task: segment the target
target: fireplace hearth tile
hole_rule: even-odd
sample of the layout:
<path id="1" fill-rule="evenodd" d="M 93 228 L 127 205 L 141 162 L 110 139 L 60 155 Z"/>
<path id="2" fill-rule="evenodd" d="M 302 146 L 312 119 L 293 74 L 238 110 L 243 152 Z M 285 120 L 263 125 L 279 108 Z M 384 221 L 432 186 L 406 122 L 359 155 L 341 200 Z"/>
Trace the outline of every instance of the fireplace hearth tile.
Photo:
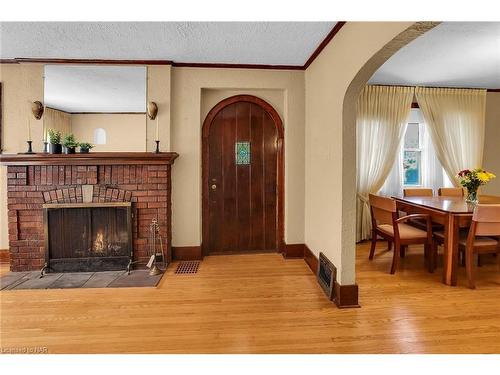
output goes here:
<path id="1" fill-rule="evenodd" d="M 48 289 L 58 289 L 75 288 L 79 288 L 83 286 L 90 278 L 94 273 L 90 272 L 80 272 L 76 273 L 63 273 L 61 277 L 60 277 L 54 282 L 48 286 Z"/>
<path id="2" fill-rule="evenodd" d="M 25 281 L 29 278 L 30 272 L 11 272 L 0 278 L 0 290 L 6 289 L 10 289 L 14 287 L 20 283 Z"/>
<path id="3" fill-rule="evenodd" d="M 134 270 L 129 276 L 126 272 L 120 276 L 115 280 L 109 284 L 109 287 L 152 287 L 156 286 L 161 279 L 163 274 L 153 276 L 149 275 L 149 270 Z"/>
<path id="4" fill-rule="evenodd" d="M 125 273 L 125 271 L 105 271 L 101 272 L 95 272 L 82 287 L 85 288 L 103 288 L 107 287 L 107 286 L 121 275 Z"/>
<path id="5" fill-rule="evenodd" d="M 53 283 L 63 275 L 62 273 L 47 274 L 40 279 L 40 272 L 33 272 L 30 274 L 30 278 L 14 287 L 13 290 L 26 289 L 46 289 Z"/>
<path id="6" fill-rule="evenodd" d="M 126 271 L 81 272 L 67 273 L 49 273 L 40 278 L 40 271 L 22 272 L 9 272 L 0 278 L 0 282 L 1 290 L 40 289 L 61 289 L 84 288 L 104 288 L 141 287 L 156 287 L 164 274 L 149 276 L 149 270 L 141 269 L 139 270 L 133 270 L 129 276 Z"/>

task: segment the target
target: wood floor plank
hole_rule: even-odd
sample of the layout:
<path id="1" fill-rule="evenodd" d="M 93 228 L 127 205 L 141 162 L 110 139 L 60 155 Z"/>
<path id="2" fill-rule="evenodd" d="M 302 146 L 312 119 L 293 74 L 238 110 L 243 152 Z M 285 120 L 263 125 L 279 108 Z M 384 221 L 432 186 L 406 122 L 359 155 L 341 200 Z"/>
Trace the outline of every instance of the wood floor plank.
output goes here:
<path id="1" fill-rule="evenodd" d="M 441 284 L 441 268 L 431 275 L 424 268 L 421 248 L 411 247 L 395 276 L 388 273 L 392 254 L 383 250 L 385 245 L 380 243 L 374 261 L 368 261 L 368 244 L 360 244 L 357 248 L 357 279 L 360 289 L 360 309 L 339 310 L 327 300 L 305 262 L 299 259 L 284 259 L 278 254 L 230 255 L 206 257 L 195 275 L 174 275 L 176 264 L 172 265 L 156 288 L 65 289 L 55 290 L 0 290 L 1 348 L 44 346 L 51 353 L 500 353 L 500 276 L 494 258 L 485 260 L 485 265 L 478 269 L 477 290 L 466 289 L 464 269 L 459 269 L 459 284 L 456 288 Z M 0 275 L 8 271 L 6 267 L 0 267 Z"/>

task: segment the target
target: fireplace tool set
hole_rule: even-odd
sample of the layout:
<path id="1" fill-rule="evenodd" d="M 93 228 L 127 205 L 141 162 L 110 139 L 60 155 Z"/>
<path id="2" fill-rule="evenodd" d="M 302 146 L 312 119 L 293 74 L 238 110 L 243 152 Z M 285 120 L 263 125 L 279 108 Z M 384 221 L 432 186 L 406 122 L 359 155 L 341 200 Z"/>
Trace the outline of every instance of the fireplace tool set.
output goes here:
<path id="1" fill-rule="evenodd" d="M 160 274 L 164 272 L 157 266 L 158 261 L 158 257 L 161 257 L 161 261 L 163 265 L 163 268 L 166 268 L 166 264 L 164 251 L 163 246 L 163 241 L 162 237 L 160 233 L 160 228 L 157 220 L 153 219 L 150 225 L 150 259 L 148 263 L 148 267 L 150 267 L 149 275 L 156 275 Z M 159 250 L 157 245 L 159 242 Z"/>

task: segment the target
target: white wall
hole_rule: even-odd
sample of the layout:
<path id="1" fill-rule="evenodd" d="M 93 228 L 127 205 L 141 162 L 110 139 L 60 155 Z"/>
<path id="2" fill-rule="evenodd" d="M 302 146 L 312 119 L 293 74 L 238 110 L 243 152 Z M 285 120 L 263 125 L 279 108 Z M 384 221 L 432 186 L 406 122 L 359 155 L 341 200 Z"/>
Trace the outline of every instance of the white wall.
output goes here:
<path id="1" fill-rule="evenodd" d="M 171 65 L 153 65 L 148 67 L 147 74 L 147 102 L 152 101 L 156 103 L 158 107 L 158 118 L 154 120 L 147 118 L 147 151 L 153 151 L 156 147 L 155 141 L 156 133 L 156 124 L 159 123 L 159 129 L 160 151 L 171 151 L 171 146 L 170 142 L 171 124 Z"/>

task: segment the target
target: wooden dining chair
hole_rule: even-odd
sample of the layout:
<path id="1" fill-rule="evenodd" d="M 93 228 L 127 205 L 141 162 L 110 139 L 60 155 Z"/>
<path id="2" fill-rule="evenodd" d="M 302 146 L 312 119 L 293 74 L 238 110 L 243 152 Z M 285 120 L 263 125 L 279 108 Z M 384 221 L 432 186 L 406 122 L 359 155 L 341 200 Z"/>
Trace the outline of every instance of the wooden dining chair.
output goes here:
<path id="1" fill-rule="evenodd" d="M 443 187 L 438 189 L 438 196 L 449 197 L 464 197 L 464 189 L 462 188 L 443 188 Z"/>
<path id="2" fill-rule="evenodd" d="M 430 188 L 404 188 L 403 191 L 403 197 L 433 197 L 433 190 Z M 422 230 L 426 230 L 426 220 L 421 218 L 417 218 L 415 219 L 410 219 L 408 222 L 409 225 L 413 226 Z M 433 223 L 433 230 L 438 230 L 442 228 L 442 226 Z M 405 248 L 403 248 L 401 256 L 404 256 Z"/>
<path id="3" fill-rule="evenodd" d="M 500 205 L 477 205 L 474 210 L 471 227 L 465 243 L 460 242 L 460 246 L 465 247 L 466 270 L 469 288 L 475 289 L 475 277 L 474 254 L 481 254 L 496 253 L 497 257 L 497 262 L 500 270 Z"/>
<path id="4" fill-rule="evenodd" d="M 498 266 L 500 271 L 500 205 L 477 205 L 474 209 L 471 226 L 468 232 L 461 231 L 459 237 L 458 243 L 460 252 L 464 254 L 466 270 L 467 274 L 468 284 L 471 289 L 475 289 L 475 274 L 474 255 L 478 254 L 478 266 L 479 264 L 479 256 L 482 254 L 496 253 Z M 437 250 L 437 244 L 444 244 L 444 233 L 439 231 L 434 233 L 433 253 Z"/>
<path id="5" fill-rule="evenodd" d="M 398 212 L 396 207 L 396 203 L 393 199 L 370 194 L 369 199 L 372 217 L 372 234 L 371 247 L 369 259 L 373 261 L 377 240 L 377 236 L 384 238 L 390 244 L 394 244 L 393 259 L 390 271 L 391 275 L 395 273 L 399 263 L 400 253 L 401 247 L 416 244 L 423 244 L 425 249 L 424 253 L 429 272 L 433 272 L 435 267 L 434 261 L 435 257 L 430 254 L 434 248 L 432 245 L 432 228 L 430 216 L 425 214 L 416 214 L 408 215 L 398 218 Z M 425 231 L 409 225 L 404 222 L 416 218 L 422 218 L 426 220 L 427 226 L 427 230 Z"/>
<path id="6" fill-rule="evenodd" d="M 432 197 L 433 195 L 433 190 L 430 188 L 407 188 L 403 189 L 403 196 L 406 197 L 425 197 L 429 196 Z"/>

